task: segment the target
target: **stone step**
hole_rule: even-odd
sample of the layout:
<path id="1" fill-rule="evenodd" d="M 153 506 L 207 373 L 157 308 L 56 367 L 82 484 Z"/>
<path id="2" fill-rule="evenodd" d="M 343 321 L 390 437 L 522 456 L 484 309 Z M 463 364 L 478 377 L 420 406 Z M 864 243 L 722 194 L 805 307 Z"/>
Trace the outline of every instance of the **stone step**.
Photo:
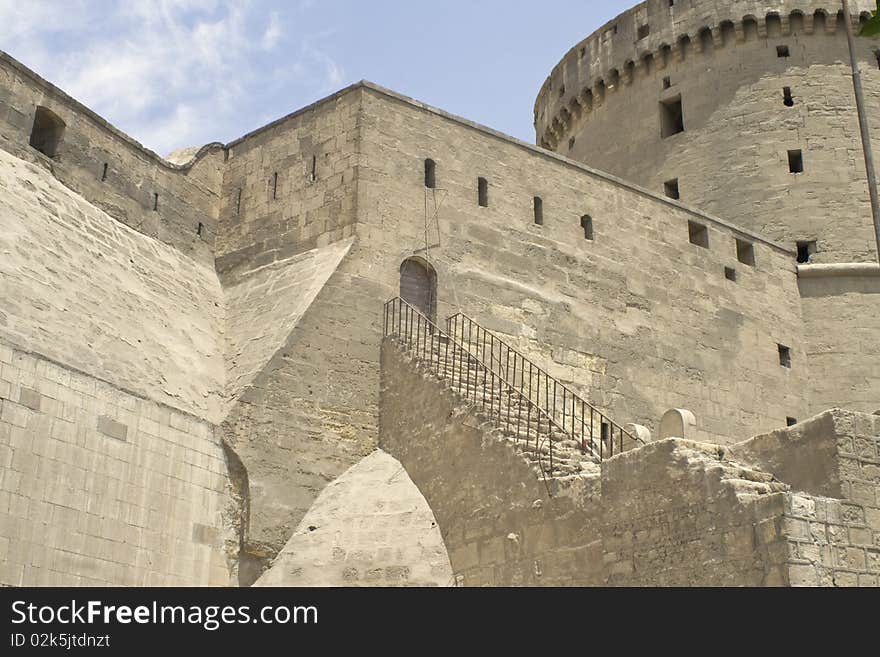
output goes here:
<path id="1" fill-rule="evenodd" d="M 450 389 L 469 401 L 479 404 L 484 415 L 489 416 L 490 423 L 500 429 L 502 437 L 516 444 L 522 456 L 540 472 L 554 476 L 570 476 L 595 468 L 596 459 L 594 455 L 582 452 L 579 440 L 572 439 L 571 435 L 548 423 L 548 416 L 542 413 L 518 392 L 502 385 L 489 374 L 480 366 L 466 360 L 453 362 L 454 353 L 450 352 L 448 361 L 443 350 L 439 353 L 435 348 L 432 359 L 431 354 L 409 353 L 424 367 L 430 371 Z M 550 439 L 552 439 L 553 467 L 550 471 Z M 557 414 L 557 421 L 562 421 L 562 416 Z M 518 420 L 520 424 L 519 431 L 515 428 Z M 565 419 L 569 420 L 573 417 L 566 414 Z"/>

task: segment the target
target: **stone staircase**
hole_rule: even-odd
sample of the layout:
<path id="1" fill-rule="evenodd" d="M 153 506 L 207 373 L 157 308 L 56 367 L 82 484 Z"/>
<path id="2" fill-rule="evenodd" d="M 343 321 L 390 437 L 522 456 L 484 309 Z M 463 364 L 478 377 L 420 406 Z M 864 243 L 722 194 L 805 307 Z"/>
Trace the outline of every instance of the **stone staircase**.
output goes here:
<path id="1" fill-rule="evenodd" d="M 609 455 L 607 431 L 598 421 L 591 427 L 583 424 L 578 428 L 562 419 L 521 389 L 520 380 L 513 384 L 501 371 L 488 365 L 476 354 L 398 297 L 388 302 L 385 308 L 385 337 L 412 360 L 425 374 L 434 377 L 464 402 L 472 405 L 472 410 L 486 425 L 485 430 L 500 440 L 509 441 L 541 476 L 557 478 L 577 476 L 587 472 L 597 472 L 600 461 Z"/>

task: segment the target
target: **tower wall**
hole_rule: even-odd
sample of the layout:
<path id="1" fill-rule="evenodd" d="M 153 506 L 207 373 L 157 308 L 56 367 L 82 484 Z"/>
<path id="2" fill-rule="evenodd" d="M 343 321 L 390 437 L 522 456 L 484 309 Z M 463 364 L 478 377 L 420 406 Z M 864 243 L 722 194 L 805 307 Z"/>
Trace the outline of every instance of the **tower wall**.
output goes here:
<path id="1" fill-rule="evenodd" d="M 808 265 L 799 267 L 799 281 L 805 333 L 805 353 L 812 376 L 813 393 L 809 411 L 813 413 L 835 406 L 871 413 L 880 410 L 880 307 L 880 267 L 872 264 Z"/>
<path id="2" fill-rule="evenodd" d="M 682 201 L 791 246 L 798 241 L 817 242 L 812 262 L 870 261 L 877 258 L 843 20 L 838 4 L 820 1 L 754 2 L 674 2 L 652 0 L 624 13 L 573 48 L 555 68 L 539 92 L 534 112 L 539 144 L 662 193 L 666 182 L 677 180 Z M 880 106 L 880 44 L 876 40 L 856 39 L 876 155 L 880 159 L 880 114 L 871 109 Z M 668 107 L 680 99 L 685 131 L 662 137 L 662 106 Z M 804 172 L 790 173 L 788 151 L 802 152 Z M 852 2 L 853 12 L 876 8 L 869 2 Z M 793 105 L 786 105 L 784 88 L 789 88 Z M 647 25 L 650 33 L 639 39 L 639 27 Z"/>

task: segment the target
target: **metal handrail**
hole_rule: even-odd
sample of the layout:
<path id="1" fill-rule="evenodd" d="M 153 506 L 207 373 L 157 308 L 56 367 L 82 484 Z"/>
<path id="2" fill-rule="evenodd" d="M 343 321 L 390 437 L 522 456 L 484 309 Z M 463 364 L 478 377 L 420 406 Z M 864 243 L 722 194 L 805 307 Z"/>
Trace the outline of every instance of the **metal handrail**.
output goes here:
<path id="1" fill-rule="evenodd" d="M 582 450 L 591 452 L 602 459 L 624 451 L 624 444 L 627 439 L 634 445 L 645 445 L 644 441 L 624 428 L 525 356 L 464 313 L 458 312 L 447 318 L 447 332 L 460 340 L 470 352 L 493 364 L 498 362 L 498 373 L 518 385 L 517 390 L 529 399 L 535 398 L 539 407 L 551 416 L 568 436 L 580 444 Z M 597 426 L 599 430 L 598 442 L 595 435 Z"/>
<path id="2" fill-rule="evenodd" d="M 548 445 L 549 473 L 553 472 L 553 458 L 554 432 L 567 434 L 553 417 L 506 380 L 423 314 L 401 298 L 397 297 L 385 303 L 383 332 L 385 337 L 397 336 L 400 341 L 406 343 L 415 356 L 432 364 L 436 361 L 450 376 L 450 385 L 463 394 L 466 399 L 479 402 L 485 411 L 488 405 L 489 415 L 497 419 L 498 424 L 520 439 L 524 430 L 527 443 L 534 436 L 536 458 L 541 459 L 541 445 L 546 441 Z M 504 394 L 516 397 L 521 403 L 517 404 L 515 417 L 512 417 L 511 404 L 502 402 Z M 472 364 L 481 370 L 481 375 L 471 376 Z M 497 409 L 493 397 L 497 388 L 498 394 Z M 478 388 L 482 385 L 483 395 L 478 397 Z M 546 433 L 542 438 L 542 427 L 546 427 Z M 452 360 L 448 352 L 452 344 Z M 487 378 L 489 394 L 487 403 Z M 456 373 L 459 381 L 456 386 Z M 523 402 L 526 406 L 526 411 L 522 407 Z"/>

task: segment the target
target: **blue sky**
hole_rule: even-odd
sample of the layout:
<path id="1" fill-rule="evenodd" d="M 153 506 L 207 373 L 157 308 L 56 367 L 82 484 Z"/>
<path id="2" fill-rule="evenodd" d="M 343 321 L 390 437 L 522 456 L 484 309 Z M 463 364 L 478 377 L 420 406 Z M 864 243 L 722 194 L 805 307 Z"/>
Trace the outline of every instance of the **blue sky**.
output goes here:
<path id="1" fill-rule="evenodd" d="M 164 155 L 178 147 L 217 141 L 226 142 L 360 79 L 366 79 L 533 143 L 532 112 L 535 95 L 549 72 L 570 47 L 605 22 L 634 4 L 635 0 L 555 0 L 551 3 L 509 1 L 299 0 L 0 0 L 0 47 L 152 149 Z"/>

